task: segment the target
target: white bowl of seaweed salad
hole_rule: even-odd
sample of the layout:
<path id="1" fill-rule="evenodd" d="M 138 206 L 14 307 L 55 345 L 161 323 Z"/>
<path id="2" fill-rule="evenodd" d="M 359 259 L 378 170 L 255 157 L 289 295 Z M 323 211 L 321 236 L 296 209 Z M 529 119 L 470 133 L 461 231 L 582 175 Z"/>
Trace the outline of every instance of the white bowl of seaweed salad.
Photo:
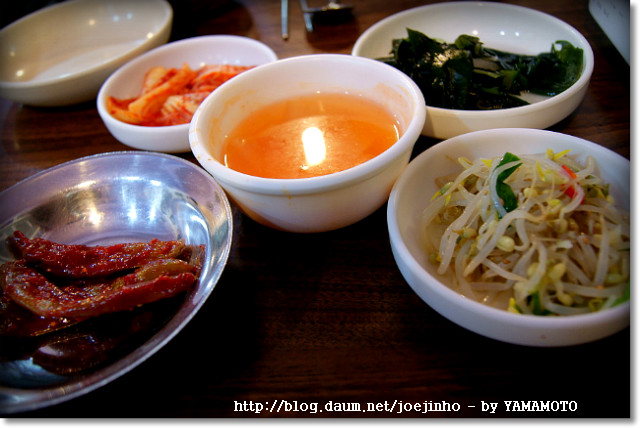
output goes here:
<path id="1" fill-rule="evenodd" d="M 580 104 L 586 93 L 594 65 L 593 52 L 586 38 L 570 25 L 546 13 L 515 5 L 487 2 L 451 2 L 428 5 L 406 10 L 382 20 L 365 31 L 355 43 L 352 54 L 381 60 L 399 68 L 412 77 L 422 89 L 427 103 L 427 115 L 423 135 L 443 139 L 474 131 L 505 127 L 546 129 L 569 116 Z"/>

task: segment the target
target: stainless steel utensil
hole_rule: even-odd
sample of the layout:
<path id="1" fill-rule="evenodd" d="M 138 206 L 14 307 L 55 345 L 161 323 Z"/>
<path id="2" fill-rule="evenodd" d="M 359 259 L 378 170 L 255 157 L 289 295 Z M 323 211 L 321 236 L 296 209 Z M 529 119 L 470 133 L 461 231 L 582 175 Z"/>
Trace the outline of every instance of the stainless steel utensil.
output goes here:
<path id="1" fill-rule="evenodd" d="M 289 36 L 288 31 L 288 0 L 281 0 L 281 33 L 283 40 L 287 40 Z"/>
<path id="2" fill-rule="evenodd" d="M 300 0 L 301 6 L 305 21 L 305 25 L 308 32 L 314 32 L 313 24 L 314 20 L 325 22 L 329 22 L 343 18 L 348 14 L 350 14 L 353 7 L 352 5 L 348 5 L 342 4 L 338 1 L 334 0 L 330 0 L 327 4 L 321 7 L 309 8 L 306 0 Z"/>

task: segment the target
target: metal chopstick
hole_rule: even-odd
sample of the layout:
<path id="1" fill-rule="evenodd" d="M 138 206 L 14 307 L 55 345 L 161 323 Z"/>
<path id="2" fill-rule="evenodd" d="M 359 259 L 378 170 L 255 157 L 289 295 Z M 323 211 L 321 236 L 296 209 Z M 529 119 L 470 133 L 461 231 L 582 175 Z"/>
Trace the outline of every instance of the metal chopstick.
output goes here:
<path id="1" fill-rule="evenodd" d="M 283 40 L 287 40 L 289 36 L 288 31 L 288 0 L 281 0 L 281 33 Z"/>
<path id="2" fill-rule="evenodd" d="M 300 0 L 301 7 L 303 12 L 305 23 L 306 28 L 308 32 L 313 32 L 314 30 L 312 20 L 312 14 L 309 10 L 306 0 Z"/>

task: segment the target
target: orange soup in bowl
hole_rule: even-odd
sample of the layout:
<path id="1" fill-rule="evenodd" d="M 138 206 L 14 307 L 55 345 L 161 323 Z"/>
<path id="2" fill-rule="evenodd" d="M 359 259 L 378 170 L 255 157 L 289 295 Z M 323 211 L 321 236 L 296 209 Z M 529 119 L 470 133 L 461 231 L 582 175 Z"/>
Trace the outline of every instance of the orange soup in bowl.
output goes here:
<path id="1" fill-rule="evenodd" d="M 399 125 L 393 114 L 377 103 L 357 95 L 342 93 L 315 93 L 285 100 L 264 106 L 249 115 L 234 128 L 226 138 L 222 154 L 222 161 L 226 166 L 239 172 L 259 177 L 285 179 L 314 177 L 329 174 L 347 169 L 372 159 L 393 145 L 399 139 Z"/>

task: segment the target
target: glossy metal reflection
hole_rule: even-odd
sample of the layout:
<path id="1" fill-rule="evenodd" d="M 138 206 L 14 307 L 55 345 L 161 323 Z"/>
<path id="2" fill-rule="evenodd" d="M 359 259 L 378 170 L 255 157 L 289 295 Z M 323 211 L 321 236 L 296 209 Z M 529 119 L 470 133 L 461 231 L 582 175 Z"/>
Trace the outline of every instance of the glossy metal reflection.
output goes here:
<path id="1" fill-rule="evenodd" d="M 68 400 L 100 387 L 126 373 L 155 353 L 178 333 L 198 311 L 213 289 L 226 264 L 231 243 L 232 225 L 230 206 L 224 193 L 210 175 L 192 163 L 171 155 L 143 152 L 115 152 L 79 159 L 42 172 L 7 189 L 0 194 L 0 242 L 4 242 L 14 230 L 20 230 L 30 237 L 38 236 L 56 242 L 73 244 L 104 245 L 119 242 L 147 241 L 154 238 L 164 240 L 183 239 L 187 245 L 204 246 L 202 271 L 196 287 L 181 300 L 168 299 L 150 309 L 144 306 L 138 312 L 115 314 L 106 322 L 97 321 L 78 330 L 62 330 L 59 335 L 39 342 L 27 359 L 0 343 L 0 414 L 31 410 Z M 107 343 L 119 341 L 118 355 L 93 367 L 63 366 L 74 359 L 80 350 L 86 353 L 86 345 L 100 342 Z M 0 245 L 0 263 L 12 260 L 13 256 L 6 245 Z M 147 331 L 140 337 L 130 334 L 132 325 L 140 326 L 142 321 Z"/>

